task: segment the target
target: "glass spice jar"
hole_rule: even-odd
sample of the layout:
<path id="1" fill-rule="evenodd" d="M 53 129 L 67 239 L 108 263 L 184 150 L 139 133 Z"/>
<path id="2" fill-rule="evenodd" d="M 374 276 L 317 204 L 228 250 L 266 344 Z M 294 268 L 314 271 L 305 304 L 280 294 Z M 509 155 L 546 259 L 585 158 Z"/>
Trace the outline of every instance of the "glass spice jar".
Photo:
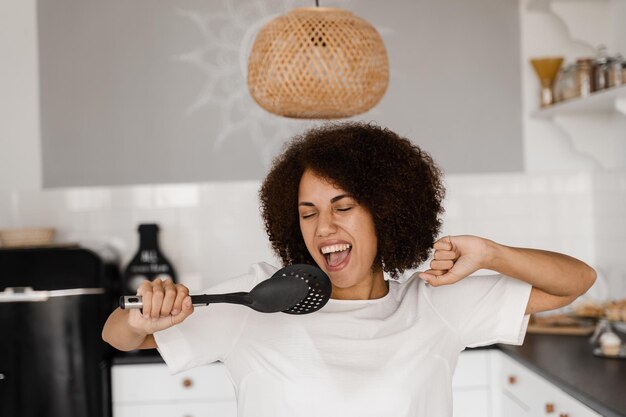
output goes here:
<path id="1" fill-rule="evenodd" d="M 593 63 L 593 80 L 592 91 L 597 91 L 605 89 L 609 87 L 608 82 L 608 77 L 609 69 L 612 63 L 610 58 L 604 56 L 596 59 Z"/>
<path id="2" fill-rule="evenodd" d="M 566 65 L 562 68 L 557 79 L 555 83 L 555 97 L 556 101 L 562 101 L 577 97 L 576 76 L 576 64 L 571 64 Z"/>
<path id="3" fill-rule="evenodd" d="M 581 97 L 585 97 L 591 94 L 593 90 L 593 59 L 587 58 L 581 58 L 576 60 L 575 83 L 575 95 Z"/>
<path id="4" fill-rule="evenodd" d="M 622 75 L 624 63 L 625 63 L 623 57 L 619 54 L 614 57 L 608 70 L 608 74 L 607 79 L 609 89 L 610 88 L 619 86 L 624 84 L 623 75 Z"/>
<path id="5" fill-rule="evenodd" d="M 603 45 L 601 45 L 597 48 L 597 52 L 592 64 L 593 65 L 592 74 L 593 72 L 593 77 L 591 89 L 592 92 L 602 90 L 608 88 L 608 73 L 610 65 L 610 58 L 608 54 L 607 47 Z"/>

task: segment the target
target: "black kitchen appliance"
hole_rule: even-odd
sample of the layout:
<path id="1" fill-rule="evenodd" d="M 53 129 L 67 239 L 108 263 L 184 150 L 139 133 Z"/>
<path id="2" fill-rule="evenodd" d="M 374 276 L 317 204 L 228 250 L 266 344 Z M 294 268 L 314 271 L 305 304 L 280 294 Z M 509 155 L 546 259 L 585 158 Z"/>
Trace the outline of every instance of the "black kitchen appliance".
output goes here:
<path id="1" fill-rule="evenodd" d="M 110 363 L 113 350 L 101 338 L 102 327 L 119 294 L 120 276 L 119 266 L 113 260 L 106 261 L 95 252 L 78 246 L 19 249 L 0 249 L 0 416 L 23 417 L 107 417 L 111 416 L 110 397 Z"/>

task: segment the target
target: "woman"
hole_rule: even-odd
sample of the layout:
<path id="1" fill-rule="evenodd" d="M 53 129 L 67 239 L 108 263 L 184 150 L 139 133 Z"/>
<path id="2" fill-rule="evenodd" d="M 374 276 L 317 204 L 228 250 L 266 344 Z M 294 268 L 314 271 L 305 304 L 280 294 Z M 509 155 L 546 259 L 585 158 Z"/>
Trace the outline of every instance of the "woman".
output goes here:
<path id="1" fill-rule="evenodd" d="M 194 311 L 186 287 L 166 281 L 144 282 L 138 290 L 144 301 L 143 316 L 138 310 L 113 312 L 103 331 L 104 339 L 119 349 L 158 348 L 172 372 L 220 360 L 227 366 L 236 389 L 239 416 L 452 416 L 451 380 L 459 353 L 467 347 L 499 343 L 522 344 L 529 314 L 565 306 L 585 292 L 595 281 L 595 271 L 583 263 L 565 255 L 543 251 L 508 247 L 474 236 L 448 236 L 434 241 L 439 231 L 444 192 L 439 171 L 429 156 L 409 141 L 388 130 L 370 124 L 344 123 L 313 129 L 292 141 L 270 170 L 260 191 L 263 216 L 270 241 L 283 263 L 315 263 L 329 275 L 333 287 L 330 301 L 319 311 L 309 315 L 265 314 L 236 305 L 217 304 Z M 209 293 L 247 291 L 277 270 L 268 264 L 257 264 L 246 275 L 218 284 Z M 435 249 L 429 270 L 398 281 L 401 274 L 425 261 L 432 245 Z M 493 269 L 501 275 L 465 278 L 479 269 Z"/>

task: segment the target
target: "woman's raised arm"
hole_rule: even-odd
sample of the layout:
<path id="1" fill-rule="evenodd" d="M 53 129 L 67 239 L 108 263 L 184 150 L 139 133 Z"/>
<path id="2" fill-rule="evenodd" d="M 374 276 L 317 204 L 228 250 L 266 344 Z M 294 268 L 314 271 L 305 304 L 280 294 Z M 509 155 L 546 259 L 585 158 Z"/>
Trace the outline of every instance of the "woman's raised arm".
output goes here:
<path id="1" fill-rule="evenodd" d="M 420 278 L 424 279 L 434 286 L 453 284 L 480 269 L 488 269 L 527 282 L 533 286 L 526 312 L 528 314 L 555 309 L 567 305 L 586 292 L 595 282 L 597 272 L 582 261 L 560 253 L 534 249 L 510 247 L 489 240 L 474 236 L 447 236 L 434 243 L 434 258 L 430 265 L 431 269 L 420 274 Z"/>

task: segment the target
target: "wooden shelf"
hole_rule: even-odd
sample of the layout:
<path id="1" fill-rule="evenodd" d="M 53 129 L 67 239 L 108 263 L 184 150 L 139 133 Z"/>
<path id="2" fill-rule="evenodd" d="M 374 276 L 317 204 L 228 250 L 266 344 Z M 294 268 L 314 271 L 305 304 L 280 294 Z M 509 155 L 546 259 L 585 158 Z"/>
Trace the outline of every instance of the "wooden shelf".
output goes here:
<path id="1" fill-rule="evenodd" d="M 557 103 L 549 107 L 534 111 L 531 116 L 537 118 L 551 118 L 559 115 L 580 114 L 609 113 L 614 111 L 618 111 L 616 104 L 617 100 L 622 98 L 626 99 L 626 85 L 609 89 L 593 93 L 589 96 L 581 98 L 576 98 Z"/>

